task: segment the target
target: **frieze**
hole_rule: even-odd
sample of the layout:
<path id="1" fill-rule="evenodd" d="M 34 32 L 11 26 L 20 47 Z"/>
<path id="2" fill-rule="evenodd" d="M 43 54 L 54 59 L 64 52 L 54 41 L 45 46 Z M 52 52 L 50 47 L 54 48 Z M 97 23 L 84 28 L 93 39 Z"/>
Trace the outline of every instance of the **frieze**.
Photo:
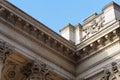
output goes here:
<path id="1" fill-rule="evenodd" d="M 103 25 L 105 21 L 104 22 L 104 17 L 100 17 L 100 18 L 92 20 L 92 22 L 90 22 L 85 26 L 83 27 L 82 31 L 83 35 L 82 40 L 84 40 L 90 37 L 100 31 L 104 28 Z"/>

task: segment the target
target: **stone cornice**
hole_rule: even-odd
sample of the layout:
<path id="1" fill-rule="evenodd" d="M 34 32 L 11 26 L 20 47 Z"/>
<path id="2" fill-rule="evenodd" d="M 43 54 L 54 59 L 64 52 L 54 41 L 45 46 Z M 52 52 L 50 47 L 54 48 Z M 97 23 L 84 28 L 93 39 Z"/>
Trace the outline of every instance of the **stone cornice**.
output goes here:
<path id="1" fill-rule="evenodd" d="M 95 18 L 97 18 L 95 17 L 99 15 L 96 13 L 94 13 L 88 17 L 84 19 L 84 24 L 88 23 L 89 22 Z"/>
<path id="2" fill-rule="evenodd" d="M 54 49 L 60 52 L 64 55 L 71 58 L 71 56 L 75 54 L 74 51 L 75 53 L 75 46 L 71 43 L 60 36 L 46 27 L 46 26 L 38 22 L 29 16 L 22 12 L 21 12 L 17 9 L 7 3 L 3 1 L 0 7 L 0 14 L 1 18 L 7 21 L 18 28 L 24 31 L 25 32 L 26 32 L 37 39 L 43 42 L 43 43 L 48 45 L 49 47 Z M 14 11 L 13 10 L 13 9 L 17 11 L 16 12 Z M 4 4 L 7 6 L 2 5 Z M 21 16 L 18 16 L 19 15 Z"/>
<path id="3" fill-rule="evenodd" d="M 107 8 L 111 6 L 118 7 L 120 7 L 120 6 L 113 1 L 107 5 L 103 8 L 103 11 Z"/>
<path id="4" fill-rule="evenodd" d="M 101 37 L 102 37 L 107 34 L 111 32 L 112 31 L 113 31 L 119 27 L 120 22 L 118 21 L 114 21 L 111 25 L 111 23 L 107 25 L 105 25 L 106 27 L 100 31 L 98 32 L 94 35 L 85 40 L 84 40 L 79 44 L 77 46 L 77 51 L 81 49 L 87 45 L 91 44 L 93 42 Z M 104 33 L 104 34 L 103 35 L 103 33 Z"/>
<path id="5" fill-rule="evenodd" d="M 106 27 L 100 31 L 99 31 L 94 35 L 93 35 L 87 39 L 83 40 L 80 44 L 76 46 L 63 38 L 41 23 L 37 21 L 28 15 L 11 4 L 5 1 L 0 1 L 0 17 L 1 21 L 2 19 L 15 26 L 13 27 L 16 28 L 20 30 L 24 31 L 24 33 L 26 33 L 30 35 L 38 40 L 39 40 L 50 48 L 51 48 L 61 53 L 63 53 L 59 55 L 63 55 L 69 58 L 69 59 L 73 59 L 74 61 L 78 60 L 77 61 L 84 57 L 90 55 L 87 53 L 92 53 L 92 52 L 97 50 L 98 48 L 102 47 L 108 43 L 115 40 L 114 39 L 114 38 L 118 37 L 120 31 L 119 24 L 120 26 L 120 21 L 118 21 L 114 20 L 111 25 L 107 24 L 103 26 L 107 26 Z"/>
<path id="6" fill-rule="evenodd" d="M 77 49 L 78 49 L 76 53 L 77 56 L 79 56 L 78 61 L 80 61 L 87 58 L 101 50 L 107 47 L 104 47 L 112 44 L 113 43 L 117 41 L 119 41 L 120 35 L 120 22 L 118 21 L 114 23 L 104 30 L 97 34 L 93 36 L 87 40 L 80 44 L 79 44 Z M 112 43 L 110 44 L 108 43 Z M 103 34 L 104 33 L 106 34 Z"/>
<path id="7" fill-rule="evenodd" d="M 84 73 L 88 73 L 87 75 L 89 74 L 89 75 L 91 75 L 91 73 L 94 75 L 96 74 L 96 72 L 99 73 L 99 70 L 101 70 L 102 68 L 104 68 L 105 65 L 107 64 L 105 62 L 111 60 L 111 58 L 115 58 L 116 60 L 118 60 L 118 58 L 115 58 L 116 57 L 119 56 L 120 50 L 114 50 L 114 53 L 106 57 L 102 58 L 101 60 L 95 62 L 94 64 L 87 67 L 85 70 L 77 74 L 84 74 Z M 117 45 L 119 45 L 119 41 L 116 42 L 115 40 L 113 43 L 109 44 L 104 47 L 105 49 L 98 52 L 96 52 L 97 54 L 92 55 L 94 56 L 94 55 L 98 55 L 101 54 L 103 52 L 104 53 L 105 50 L 110 48 L 110 47 L 113 47 Z M 85 59 L 80 61 L 80 64 L 81 62 L 84 62 Z M 97 66 L 98 67 L 97 69 L 94 69 Z M 87 56 L 90 56 L 91 54 Z M 87 57 L 87 59 L 90 59 Z M 119 46 L 117 46 L 118 48 Z M 114 61 L 113 59 L 112 61 Z M 98 69 L 98 68 L 100 68 Z M 109 47 L 108 47 L 109 46 Z M 111 53 L 112 53 L 112 52 Z M 89 72 L 90 71 L 90 72 Z M 94 73 L 95 72 L 95 73 Z"/>
<path id="8" fill-rule="evenodd" d="M 75 49 L 75 46 L 73 45 L 74 44 L 65 39 L 55 32 L 43 24 L 32 17 L 21 10 L 19 9 L 15 6 L 6 1 L 1 1 L 0 4 L 1 5 L 5 8 L 7 9 L 5 10 L 7 10 L 11 13 L 13 13 L 16 17 L 21 19 L 22 22 L 28 23 L 34 27 L 38 29 L 42 32 L 43 32 L 47 35 L 55 39 L 56 41 L 56 38 L 58 42 L 63 44 L 69 48 L 73 50 Z"/>
<path id="9" fill-rule="evenodd" d="M 61 29 L 60 32 L 65 29 L 69 27 L 70 28 L 74 28 L 72 24 L 69 23 Z"/>

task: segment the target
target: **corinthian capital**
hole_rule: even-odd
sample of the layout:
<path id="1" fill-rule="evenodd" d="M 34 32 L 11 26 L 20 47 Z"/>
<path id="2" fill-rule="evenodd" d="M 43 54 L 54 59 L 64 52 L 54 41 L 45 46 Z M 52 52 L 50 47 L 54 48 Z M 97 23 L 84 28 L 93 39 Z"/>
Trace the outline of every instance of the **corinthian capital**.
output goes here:
<path id="1" fill-rule="evenodd" d="M 34 62 L 34 64 L 32 68 L 31 69 L 32 72 L 30 76 L 30 80 L 46 80 L 46 76 L 49 75 L 50 69 L 47 65 L 41 62 L 36 62 L 38 61 Z"/>
<path id="2" fill-rule="evenodd" d="M 11 48 L 7 43 L 2 41 L 1 39 L 0 41 L 0 61 L 4 61 L 8 55 L 12 53 L 12 49 Z"/>

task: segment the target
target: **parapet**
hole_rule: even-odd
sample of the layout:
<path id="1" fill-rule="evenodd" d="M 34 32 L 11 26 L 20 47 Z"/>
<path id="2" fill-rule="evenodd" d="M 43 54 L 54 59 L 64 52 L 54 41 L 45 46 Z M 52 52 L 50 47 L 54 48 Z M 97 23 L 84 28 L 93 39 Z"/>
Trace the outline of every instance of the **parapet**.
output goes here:
<path id="1" fill-rule="evenodd" d="M 63 37 L 70 41 L 72 41 L 76 44 L 78 44 L 85 40 L 86 40 L 102 31 L 104 29 L 108 27 L 110 26 L 108 25 L 110 25 L 119 20 L 120 20 L 120 6 L 114 2 L 112 2 L 110 3 L 104 7 L 103 8 L 101 13 L 100 14 L 94 13 L 88 17 L 83 20 L 83 24 L 79 26 L 81 27 L 79 28 L 75 28 L 76 27 L 72 25 L 71 28 L 72 29 L 66 29 L 66 27 L 71 27 L 69 26 L 65 26 L 65 27 L 61 29 L 61 33 Z M 72 28 L 73 26 L 74 28 Z"/>

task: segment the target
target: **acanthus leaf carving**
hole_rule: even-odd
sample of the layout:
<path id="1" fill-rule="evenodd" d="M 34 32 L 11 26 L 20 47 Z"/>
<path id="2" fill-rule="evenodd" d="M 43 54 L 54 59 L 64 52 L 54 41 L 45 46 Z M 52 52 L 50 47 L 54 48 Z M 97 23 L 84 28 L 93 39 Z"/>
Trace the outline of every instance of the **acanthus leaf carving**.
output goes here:
<path id="1" fill-rule="evenodd" d="M 11 54 L 13 50 L 10 45 L 8 45 L 5 41 L 4 43 L 1 39 L 0 41 L 0 60 L 4 63 L 5 60 L 7 56 Z"/>
<path id="2" fill-rule="evenodd" d="M 33 65 L 33 62 L 29 62 L 27 63 L 20 69 L 21 73 L 27 77 L 29 77 L 30 76 L 32 72 L 31 69 Z"/>
<path id="3" fill-rule="evenodd" d="M 111 64 L 111 68 L 107 69 L 104 70 L 104 74 L 102 78 L 99 80 L 120 80 L 120 73 L 118 65 L 116 62 L 112 62 Z"/>
<path id="4" fill-rule="evenodd" d="M 45 64 L 41 62 L 34 62 L 34 64 L 32 68 L 31 67 L 31 71 L 30 80 L 46 80 L 47 75 L 49 75 L 51 69 Z"/>
<path id="5" fill-rule="evenodd" d="M 103 80 L 109 80 L 111 74 L 109 70 L 107 69 L 108 70 L 104 70 L 104 76 L 100 79 Z"/>
<path id="6" fill-rule="evenodd" d="M 103 25 L 104 21 L 104 18 L 100 17 L 100 18 L 92 20 L 92 21 L 85 26 L 85 29 L 84 27 L 82 33 L 83 31 L 83 40 L 88 38 L 96 33 L 101 30 L 102 30 Z"/>

